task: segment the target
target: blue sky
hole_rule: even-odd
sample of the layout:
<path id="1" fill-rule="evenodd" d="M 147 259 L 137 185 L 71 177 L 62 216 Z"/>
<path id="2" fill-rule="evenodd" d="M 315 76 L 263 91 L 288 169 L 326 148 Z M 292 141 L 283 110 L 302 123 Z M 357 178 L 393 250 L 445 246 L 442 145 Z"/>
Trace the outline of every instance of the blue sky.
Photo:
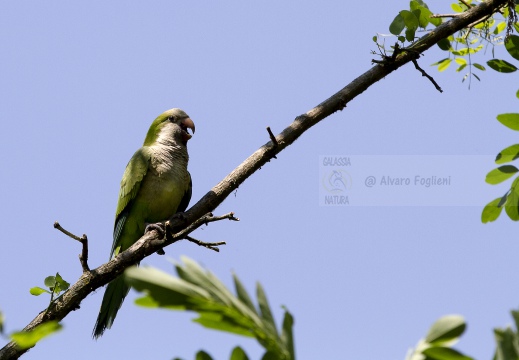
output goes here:
<path id="1" fill-rule="evenodd" d="M 190 169 L 193 179 L 193 203 L 267 140 L 266 126 L 277 132 L 371 67 L 374 33 L 385 33 L 397 12 L 408 7 L 408 1 L 393 1 L 377 6 L 342 1 L 187 3 L 161 1 L 137 3 L 93 1 L 87 4 L 48 2 L 1 2 L 0 7 L 0 82 L 1 218 L 3 240 L 0 255 L 0 308 L 5 314 L 7 331 L 19 330 L 46 306 L 46 299 L 30 296 L 29 288 L 42 284 L 44 277 L 58 272 L 71 283 L 80 276 L 79 245 L 52 228 L 55 220 L 74 233 L 86 233 L 90 240 L 90 266 L 99 266 L 108 259 L 120 178 L 131 155 L 141 145 L 151 121 L 164 110 L 177 106 L 187 111 L 198 129 L 189 144 Z M 482 199 L 480 203 L 433 207 L 427 200 L 417 206 L 320 206 L 319 156 L 389 155 L 489 156 L 516 142 L 517 135 L 494 120 L 498 113 L 518 111 L 515 77 L 488 71 L 469 90 L 452 68 L 441 74 L 428 65 L 446 56 L 436 47 L 419 60 L 445 91 L 441 94 L 409 64 L 385 78 L 350 103 L 348 107 L 317 125 L 248 180 L 215 211 L 219 214 L 234 211 L 242 222 L 217 222 L 192 235 L 206 241 L 228 241 L 219 254 L 185 243 L 167 247 L 167 257 L 151 256 L 142 263 L 173 271 L 167 258 L 178 259 L 184 254 L 200 262 L 229 284 L 234 270 L 251 292 L 258 279 L 265 287 L 279 324 L 284 304 L 294 313 L 296 350 L 299 359 L 349 359 L 370 358 L 401 359 L 439 316 L 456 313 L 466 316 L 469 330 L 457 347 L 478 359 L 490 358 L 494 350 L 492 328 L 513 323 L 508 311 L 519 305 L 519 290 L 511 278 L 517 271 L 517 225 L 504 217 L 495 223 L 482 225 L 479 216 L 485 203 L 504 193 L 507 185 L 493 187 L 484 183 L 484 174 L 493 168 L 492 162 L 461 161 L 454 171 L 483 174 L 463 178 L 467 183 L 458 190 Z M 226 359 L 233 346 L 240 344 L 256 359 L 262 351 L 255 341 L 203 329 L 189 320 L 194 315 L 138 308 L 132 303 L 135 293 L 129 295 L 112 328 L 97 342 L 90 338 L 102 297 L 100 289 L 63 321 L 64 331 L 39 343 L 23 359 L 74 358 L 189 359 L 202 347 L 218 359 Z M 452 13 L 448 0 L 428 2 L 434 12 Z"/>

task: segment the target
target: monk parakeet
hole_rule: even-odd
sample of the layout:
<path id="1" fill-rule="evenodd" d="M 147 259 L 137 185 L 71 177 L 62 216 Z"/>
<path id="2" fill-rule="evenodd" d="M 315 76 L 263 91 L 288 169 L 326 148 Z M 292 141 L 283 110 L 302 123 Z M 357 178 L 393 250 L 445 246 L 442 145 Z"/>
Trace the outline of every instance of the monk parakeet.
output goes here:
<path id="1" fill-rule="evenodd" d="M 192 137 L 188 129 L 195 133 L 195 126 L 193 122 L 184 111 L 175 108 L 165 112 L 156 118 L 151 125 L 145 139 L 143 146 L 137 150 L 127 165 L 121 183 L 115 218 L 112 249 L 110 255 L 111 259 L 130 247 L 144 234 L 147 225 L 166 220 L 176 213 L 185 211 L 190 200 L 192 192 L 191 178 L 187 169 L 188 161 L 187 142 Z M 111 327 L 118 311 L 130 288 L 120 276 L 109 283 L 104 294 L 99 314 L 93 332 L 94 339 L 100 337 L 106 329 Z"/>

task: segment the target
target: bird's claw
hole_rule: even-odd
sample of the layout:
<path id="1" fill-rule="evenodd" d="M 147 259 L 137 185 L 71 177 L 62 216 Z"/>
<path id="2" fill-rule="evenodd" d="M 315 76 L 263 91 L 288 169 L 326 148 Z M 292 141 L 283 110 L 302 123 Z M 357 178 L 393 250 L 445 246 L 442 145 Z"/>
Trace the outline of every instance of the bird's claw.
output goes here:
<path id="1" fill-rule="evenodd" d="M 159 233 L 160 238 L 164 238 L 166 232 L 165 229 L 165 224 L 163 223 L 152 223 L 147 225 L 145 229 L 145 233 L 155 230 Z"/>

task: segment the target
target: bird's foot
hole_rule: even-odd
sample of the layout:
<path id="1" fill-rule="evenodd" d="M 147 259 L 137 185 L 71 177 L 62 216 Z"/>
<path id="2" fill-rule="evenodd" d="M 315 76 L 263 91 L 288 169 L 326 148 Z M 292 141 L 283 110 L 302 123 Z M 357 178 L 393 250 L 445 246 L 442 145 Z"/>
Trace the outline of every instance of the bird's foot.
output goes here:
<path id="1" fill-rule="evenodd" d="M 165 229 L 165 224 L 160 222 L 159 223 L 155 223 L 147 224 L 145 229 L 145 233 L 155 230 L 159 233 L 160 238 L 162 238 L 164 237 L 166 232 Z"/>
<path id="2" fill-rule="evenodd" d="M 145 233 L 147 233 L 150 231 L 156 230 L 159 234 L 159 238 L 164 238 L 166 233 L 165 226 L 165 225 L 166 224 L 158 222 L 160 223 L 155 223 L 147 224 L 146 228 L 145 229 Z M 164 249 L 160 249 L 155 252 L 159 255 L 165 255 Z"/>
<path id="3" fill-rule="evenodd" d="M 178 220 L 182 222 L 186 220 L 186 217 L 184 212 L 178 212 L 171 216 L 169 220 L 170 221 Z"/>

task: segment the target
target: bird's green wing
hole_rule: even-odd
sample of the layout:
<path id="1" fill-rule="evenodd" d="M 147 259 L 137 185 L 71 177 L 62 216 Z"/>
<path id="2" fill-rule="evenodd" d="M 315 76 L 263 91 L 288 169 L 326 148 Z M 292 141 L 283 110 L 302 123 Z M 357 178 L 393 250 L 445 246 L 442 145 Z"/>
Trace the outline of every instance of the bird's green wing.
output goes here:
<path id="1" fill-rule="evenodd" d="M 136 198 L 142 182 L 148 170 L 150 163 L 150 157 L 146 152 L 144 148 L 140 148 L 132 157 L 127 165 L 121 182 L 119 195 L 115 218 L 114 231 L 113 237 L 114 239 L 110 255 L 110 258 L 118 254 L 120 245 L 120 236 L 130 210 L 132 200 Z"/>
<path id="2" fill-rule="evenodd" d="M 184 194 L 180 203 L 178 207 L 176 212 L 184 212 L 186 209 L 190 201 L 192 194 L 192 180 L 190 175 L 188 172 L 189 176 L 189 186 L 185 193 Z"/>

